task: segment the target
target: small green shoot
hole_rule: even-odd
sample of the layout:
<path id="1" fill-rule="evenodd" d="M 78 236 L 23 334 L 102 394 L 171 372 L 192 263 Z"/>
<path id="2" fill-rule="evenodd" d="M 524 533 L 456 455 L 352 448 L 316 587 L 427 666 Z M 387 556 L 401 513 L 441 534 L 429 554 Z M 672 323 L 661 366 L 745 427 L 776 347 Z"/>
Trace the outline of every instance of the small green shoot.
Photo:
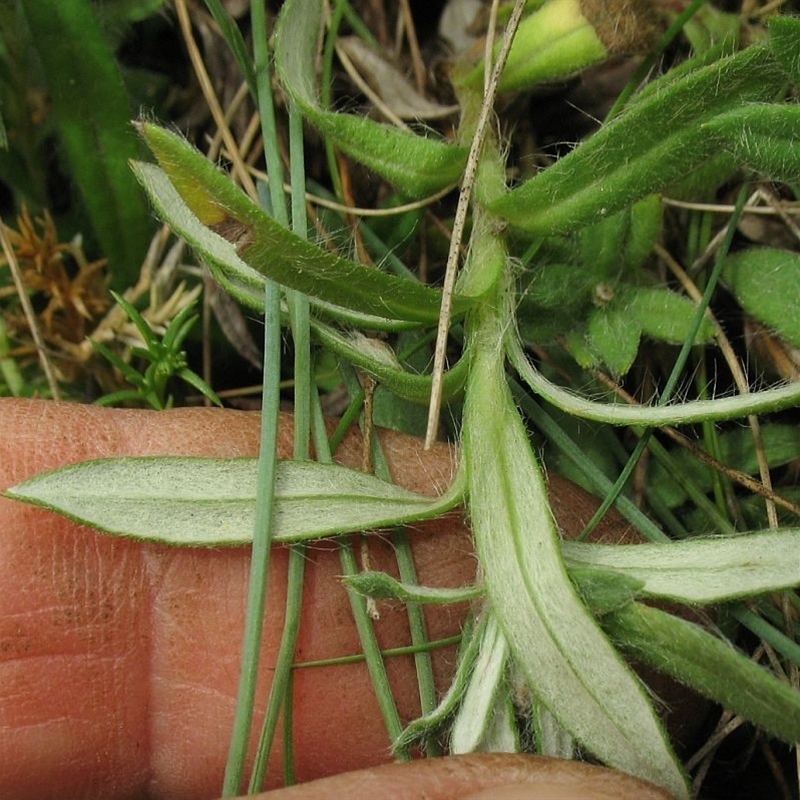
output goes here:
<path id="1" fill-rule="evenodd" d="M 132 347 L 132 355 L 149 362 L 144 372 L 139 372 L 101 342 L 91 341 L 94 348 L 104 356 L 136 388 L 109 393 L 97 400 L 98 405 L 110 406 L 126 402 L 145 402 L 157 411 L 172 407 L 174 400 L 169 391 L 169 383 L 174 378 L 179 378 L 198 391 L 216 405 L 221 406 L 222 402 L 213 390 L 202 378 L 189 368 L 183 344 L 199 318 L 194 312 L 195 302 L 184 307 L 168 325 L 162 337 L 158 337 L 138 310 L 122 296 L 112 291 L 113 298 L 126 312 L 143 339 L 145 347 Z"/>

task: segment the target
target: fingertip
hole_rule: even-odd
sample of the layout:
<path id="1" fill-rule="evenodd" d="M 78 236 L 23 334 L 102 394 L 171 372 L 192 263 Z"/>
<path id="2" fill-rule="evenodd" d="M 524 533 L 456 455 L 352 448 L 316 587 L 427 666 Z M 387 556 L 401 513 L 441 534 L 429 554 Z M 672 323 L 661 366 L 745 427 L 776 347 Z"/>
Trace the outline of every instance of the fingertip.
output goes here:
<path id="1" fill-rule="evenodd" d="M 577 789 L 575 785 L 566 786 L 562 783 L 545 781 L 538 781 L 534 783 L 518 783 L 494 786 L 455 797 L 452 800 L 578 800 L 622 800 L 617 788 L 612 794 L 600 788 L 584 786 Z"/>

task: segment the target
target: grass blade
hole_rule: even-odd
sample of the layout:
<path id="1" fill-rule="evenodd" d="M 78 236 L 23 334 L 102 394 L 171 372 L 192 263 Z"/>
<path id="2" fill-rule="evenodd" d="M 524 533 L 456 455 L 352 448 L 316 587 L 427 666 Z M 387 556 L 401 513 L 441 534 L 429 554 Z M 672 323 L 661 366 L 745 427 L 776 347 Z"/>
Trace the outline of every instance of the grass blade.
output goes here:
<path id="1" fill-rule="evenodd" d="M 113 285 L 121 291 L 135 284 L 150 240 L 151 222 L 149 210 L 135 179 L 128 168 L 127 160 L 140 155 L 140 148 L 130 124 L 132 111 L 122 77 L 89 0 L 24 0 L 21 5 L 46 76 L 62 143 L 94 232 L 104 255 L 110 260 Z"/>

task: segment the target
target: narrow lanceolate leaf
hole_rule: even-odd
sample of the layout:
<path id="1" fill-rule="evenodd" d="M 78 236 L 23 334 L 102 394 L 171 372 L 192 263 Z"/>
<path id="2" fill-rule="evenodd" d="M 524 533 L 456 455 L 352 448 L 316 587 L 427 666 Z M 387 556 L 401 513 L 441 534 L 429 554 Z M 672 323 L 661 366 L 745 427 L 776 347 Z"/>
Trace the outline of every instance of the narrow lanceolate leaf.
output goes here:
<path id="1" fill-rule="evenodd" d="M 455 755 L 473 752 L 481 749 L 499 705 L 507 700 L 502 691 L 507 666 L 508 652 L 508 644 L 494 616 L 489 614 L 486 626 L 482 629 L 480 650 L 460 707 L 455 717 L 450 734 L 450 752 Z"/>
<path id="2" fill-rule="evenodd" d="M 488 599 L 509 644 L 514 660 L 533 690 L 559 722 L 580 744 L 611 766 L 654 782 L 681 798 L 688 798 L 686 783 L 658 719 L 639 682 L 599 628 L 574 589 L 561 558 L 560 541 L 549 506 L 543 477 L 506 383 L 503 362 L 504 317 L 490 308 L 476 324 L 470 345 L 473 358 L 464 409 L 463 446 L 468 472 L 469 511 Z"/>
<path id="3" fill-rule="evenodd" d="M 156 153 L 164 169 L 142 163 L 131 165 L 160 217 L 193 246 L 210 267 L 229 279 L 255 288 L 266 277 L 315 298 L 365 314 L 420 323 L 436 323 L 442 298 L 439 290 L 374 269 L 328 253 L 284 228 L 252 202 L 198 152 L 173 134 L 167 134 L 184 159 L 179 163 L 157 148 Z M 455 301 L 458 313 L 462 313 L 470 302 L 460 295 Z M 147 140 L 150 145 L 154 139 L 148 135 Z"/>
<path id="4" fill-rule="evenodd" d="M 748 658 L 726 642 L 717 638 L 699 626 L 655 608 L 633 602 L 603 618 L 604 629 L 638 661 L 649 664 L 754 723 L 759 727 L 790 744 L 800 741 L 800 692 Z"/>
<path id="5" fill-rule="evenodd" d="M 322 0 L 289 0 L 282 8 L 275 31 L 275 56 L 278 75 L 285 89 L 298 104 L 307 118 L 333 144 L 380 175 L 410 197 L 420 197 L 459 182 L 466 161 L 468 150 L 431 137 L 426 137 L 378 123 L 363 116 L 332 112 L 322 107 L 318 98 L 316 69 L 318 48 L 324 17 Z"/>
<path id="6" fill-rule="evenodd" d="M 715 139 L 742 164 L 777 181 L 792 183 L 800 180 L 800 154 L 797 147 L 797 132 L 800 125 L 800 106 L 793 104 L 749 103 L 715 118 L 703 124 L 702 130 Z"/>
<path id="7" fill-rule="evenodd" d="M 482 594 L 482 588 L 474 585 L 461 588 L 430 587 L 411 584 L 401 582 L 384 572 L 367 571 L 343 578 L 344 583 L 364 595 L 378 599 L 394 599 L 409 603 L 440 604 L 452 604 L 473 600 Z"/>
<path id="8" fill-rule="evenodd" d="M 750 595 L 781 590 L 800 585 L 800 528 L 740 535 L 690 539 L 662 544 L 616 545 L 612 546 L 565 541 L 562 548 L 568 569 L 595 569 L 638 581 L 638 591 L 645 595 L 695 604 L 708 604 L 728 601 Z"/>
<path id="9" fill-rule="evenodd" d="M 136 283 L 149 242 L 151 227 L 147 204 L 127 166 L 128 158 L 139 156 L 139 145 L 129 123 L 131 112 L 128 95 L 113 54 L 101 28 L 90 0 L 26 0 L 19 5 L 28 26 L 48 83 L 48 96 L 69 166 L 103 254 L 111 263 L 115 287 L 121 290 Z"/>
<path id="10" fill-rule="evenodd" d="M 490 210 L 517 226 L 541 235 L 564 234 L 596 221 L 644 197 L 680 180 L 720 150 L 720 143 L 701 126 L 746 101 L 766 101 L 774 99 L 786 80 L 785 72 L 773 56 L 767 44 L 761 44 L 687 73 L 677 80 L 667 77 L 656 82 L 622 114 L 607 124 L 568 155 L 492 204 Z"/>
<path id="11" fill-rule="evenodd" d="M 252 543 L 256 497 L 257 459 L 218 459 L 175 457 L 145 457 L 92 460 L 39 475 L 5 492 L 7 496 L 55 511 L 76 521 L 113 534 L 174 545 L 193 546 L 242 545 Z M 434 516 L 456 505 L 460 491 L 455 484 L 446 495 L 430 499 L 361 472 L 326 463 L 281 461 L 278 467 L 275 494 L 276 500 L 273 539 L 277 542 L 292 542 L 410 522 Z"/>
<path id="12" fill-rule="evenodd" d="M 259 310 L 263 310 L 263 276 L 242 260 L 231 243 L 200 223 L 185 204 L 164 172 L 154 165 L 139 163 L 133 165 L 160 216 L 199 253 L 222 287 L 240 301 Z M 399 397 L 419 403 L 428 403 L 432 378 L 428 375 L 412 373 L 399 364 L 376 358 L 348 336 L 317 320 L 312 320 L 312 328 L 317 338 L 327 347 L 375 377 Z M 297 270 L 290 261 L 281 267 L 279 253 L 275 252 L 275 258 L 267 263 L 275 279 L 295 289 L 314 281 L 301 265 Z M 468 364 L 463 359 L 444 374 L 443 395 L 446 400 L 456 398 L 463 389 Z M 393 284 L 438 295 L 437 290 L 353 264 L 352 266 L 369 274 L 370 282 L 376 276 L 382 276 Z M 352 323 L 360 312 L 336 314 L 332 304 L 325 303 L 324 312 Z M 393 327 L 392 320 L 372 315 L 360 322 L 374 322 L 376 328 Z M 438 315 L 438 305 L 428 305 L 426 321 L 434 323 Z M 397 301 L 403 298 L 397 295 L 388 300 L 389 314 L 398 311 Z M 407 314 L 417 326 L 423 305 Z M 345 295 L 341 298 L 343 302 L 355 301 L 351 308 L 360 302 L 356 294 L 351 299 Z M 331 257 L 319 251 L 321 259 L 344 260 Z M 368 304 L 373 306 L 378 299 L 365 296 Z M 292 236 L 290 232 L 280 228 L 281 235 Z"/>
<path id="13" fill-rule="evenodd" d="M 800 60 L 798 56 L 797 42 L 800 37 L 800 18 L 788 16 L 779 16 L 772 19 L 769 24 L 770 44 L 776 57 L 786 70 L 791 80 L 796 84 L 800 84 Z"/>
<path id="14" fill-rule="evenodd" d="M 325 347 L 376 378 L 383 385 L 399 397 L 417 403 L 426 404 L 430 401 L 431 379 L 430 374 L 417 374 L 400 367 L 372 357 L 351 338 L 328 326 L 312 319 L 311 327 L 315 336 Z M 442 381 L 442 396 L 446 403 L 461 396 L 469 367 L 466 357 L 462 356 L 460 360 L 444 373 Z"/>

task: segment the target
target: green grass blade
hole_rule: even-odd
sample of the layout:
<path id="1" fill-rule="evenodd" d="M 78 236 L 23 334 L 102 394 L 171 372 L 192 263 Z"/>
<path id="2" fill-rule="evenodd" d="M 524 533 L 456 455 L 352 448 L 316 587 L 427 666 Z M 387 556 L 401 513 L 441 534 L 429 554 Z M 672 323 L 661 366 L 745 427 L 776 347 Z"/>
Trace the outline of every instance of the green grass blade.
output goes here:
<path id="1" fill-rule="evenodd" d="M 24 0 L 21 5 L 46 76 L 58 129 L 73 178 L 78 188 L 103 255 L 109 259 L 113 286 L 121 290 L 135 284 L 148 246 L 151 230 L 151 218 L 143 195 L 128 167 L 128 159 L 140 156 L 140 146 L 130 125 L 132 111 L 121 75 L 89 0 Z"/>
<path id="2" fill-rule="evenodd" d="M 232 17 L 224 8 L 221 0 L 205 0 L 205 4 L 216 22 L 244 78 L 253 97 L 257 96 L 255 71 L 253 61 L 240 31 Z"/>

